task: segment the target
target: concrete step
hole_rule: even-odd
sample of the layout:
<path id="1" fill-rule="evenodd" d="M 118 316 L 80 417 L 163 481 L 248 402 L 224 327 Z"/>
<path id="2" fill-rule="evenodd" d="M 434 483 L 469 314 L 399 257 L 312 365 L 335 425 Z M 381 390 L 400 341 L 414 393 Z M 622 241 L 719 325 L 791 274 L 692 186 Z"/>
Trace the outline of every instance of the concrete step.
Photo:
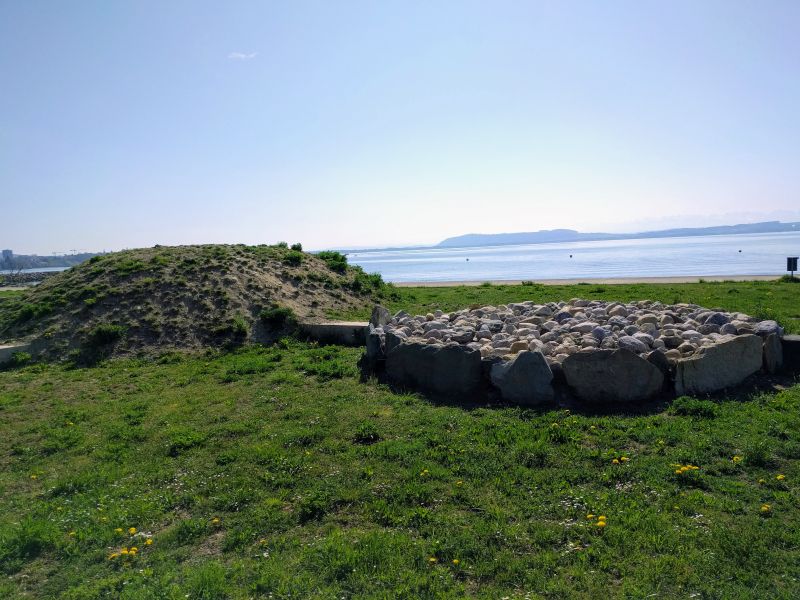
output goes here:
<path id="1" fill-rule="evenodd" d="M 368 326 L 368 322 L 360 322 L 332 321 L 330 322 L 300 323 L 299 327 L 302 333 L 309 338 L 324 344 L 335 344 L 349 346 L 361 346 L 365 345 L 365 334 Z"/>
<path id="2" fill-rule="evenodd" d="M 782 340 L 783 360 L 783 369 L 791 373 L 800 373 L 800 335 L 784 335 Z"/>

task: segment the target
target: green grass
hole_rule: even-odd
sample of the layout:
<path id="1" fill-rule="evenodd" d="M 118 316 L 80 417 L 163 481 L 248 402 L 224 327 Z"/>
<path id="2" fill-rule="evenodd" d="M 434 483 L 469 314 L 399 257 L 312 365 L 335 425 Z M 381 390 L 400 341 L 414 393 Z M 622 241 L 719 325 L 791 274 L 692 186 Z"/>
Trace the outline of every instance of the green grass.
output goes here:
<path id="1" fill-rule="evenodd" d="M 356 364 L 361 350 L 283 340 L 270 348 L 246 347 L 227 353 L 196 355 L 166 354 L 157 359 L 108 361 L 91 368 L 36 364 L 0 371 L 0 597 L 127 598 L 647 598 L 796 598 L 800 581 L 800 385 L 733 399 L 682 398 L 649 414 L 579 414 L 557 409 L 541 412 L 514 407 L 437 404 L 415 395 L 397 394 L 373 381 L 359 383 Z M 708 283 L 681 285 L 570 286 L 499 286 L 456 288 L 399 288 L 390 308 L 416 312 L 527 299 L 544 301 L 575 297 L 683 301 L 773 317 L 797 332 L 800 287 L 789 283 Z M 133 545 L 139 549 L 134 557 L 109 556 Z M 607 516 L 606 527 L 597 527 L 598 515 Z M 678 465 L 699 466 L 680 473 Z"/>
<path id="2" fill-rule="evenodd" d="M 683 399 L 666 411 L 642 415 L 571 414 L 564 410 L 538 412 L 512 407 L 442 405 L 357 380 L 358 350 L 285 341 L 273 347 L 191 357 L 173 354 L 151 361 L 114 360 L 89 369 L 34 365 L 0 373 L 0 597 L 83 598 L 463 598 L 582 598 L 613 597 L 793 598 L 800 582 L 800 386 L 742 400 Z M 132 545 L 140 549 L 134 558 L 108 557 Z M 607 526 L 601 530 L 587 514 L 607 516 Z M 701 467 L 677 475 L 675 464 Z"/>
<path id="3" fill-rule="evenodd" d="M 680 284 L 602 284 L 548 285 L 529 283 L 522 285 L 493 285 L 417 288 L 395 287 L 395 298 L 386 298 L 386 306 L 394 311 L 402 308 L 413 314 L 422 314 L 438 309 L 448 311 L 475 304 L 483 305 L 530 300 L 541 302 L 565 300 L 576 297 L 588 299 L 626 301 L 648 299 L 671 303 L 694 303 L 710 308 L 720 307 L 730 311 L 739 311 L 764 319 L 777 319 L 789 332 L 800 332 L 800 284 L 785 281 L 715 282 Z M 340 318 L 369 318 L 368 309 L 335 315 Z"/>

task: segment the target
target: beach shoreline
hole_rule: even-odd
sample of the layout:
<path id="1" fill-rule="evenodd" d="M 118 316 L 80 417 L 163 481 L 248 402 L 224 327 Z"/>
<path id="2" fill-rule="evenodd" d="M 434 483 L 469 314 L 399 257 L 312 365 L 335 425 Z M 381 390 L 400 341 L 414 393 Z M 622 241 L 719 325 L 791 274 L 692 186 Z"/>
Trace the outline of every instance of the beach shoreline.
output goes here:
<path id="1" fill-rule="evenodd" d="M 593 278 L 525 280 L 488 280 L 491 285 L 521 285 L 523 281 L 530 281 L 535 284 L 546 285 L 565 285 L 588 284 L 614 285 L 629 284 L 678 284 L 708 282 L 724 282 L 767 281 L 780 279 L 781 275 L 749 275 L 703 276 L 630 277 Z M 479 286 L 485 284 L 487 280 L 479 281 L 458 280 L 456 281 L 399 282 L 392 283 L 397 287 L 442 287 Z"/>

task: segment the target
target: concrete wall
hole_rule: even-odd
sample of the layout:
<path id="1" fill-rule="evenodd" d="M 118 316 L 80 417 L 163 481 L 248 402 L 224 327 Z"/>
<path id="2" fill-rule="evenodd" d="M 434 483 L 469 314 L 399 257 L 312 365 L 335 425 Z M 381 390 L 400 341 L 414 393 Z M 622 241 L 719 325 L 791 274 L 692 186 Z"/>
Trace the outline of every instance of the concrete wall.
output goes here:
<path id="1" fill-rule="evenodd" d="M 364 346 L 366 338 L 365 335 L 368 324 L 367 322 L 324 322 L 322 323 L 301 323 L 299 327 L 302 333 L 309 338 L 324 344 L 335 344 L 349 346 Z"/>

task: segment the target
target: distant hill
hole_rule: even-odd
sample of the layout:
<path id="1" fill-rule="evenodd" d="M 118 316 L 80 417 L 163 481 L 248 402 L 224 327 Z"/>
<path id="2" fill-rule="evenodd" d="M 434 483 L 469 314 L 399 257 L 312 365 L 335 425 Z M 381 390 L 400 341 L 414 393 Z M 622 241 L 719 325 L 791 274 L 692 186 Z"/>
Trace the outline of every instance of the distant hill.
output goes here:
<path id="1" fill-rule="evenodd" d="M 633 239 L 739 234 L 800 231 L 800 222 L 784 223 L 777 221 L 734 225 L 692 228 L 679 228 L 626 234 L 622 233 L 583 233 L 569 229 L 542 230 L 534 232 L 502 233 L 498 234 L 469 234 L 448 238 L 439 243 L 436 247 L 461 247 L 530 244 L 587 241 Z"/>

